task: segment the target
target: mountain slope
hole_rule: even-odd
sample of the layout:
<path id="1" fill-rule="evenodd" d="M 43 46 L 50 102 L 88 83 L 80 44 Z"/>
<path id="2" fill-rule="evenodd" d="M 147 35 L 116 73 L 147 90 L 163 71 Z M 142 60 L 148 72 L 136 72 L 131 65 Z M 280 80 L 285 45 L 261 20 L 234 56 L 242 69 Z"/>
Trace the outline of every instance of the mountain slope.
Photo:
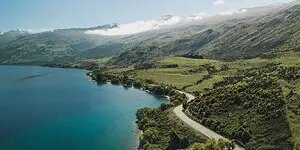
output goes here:
<path id="1" fill-rule="evenodd" d="M 62 29 L 40 33 L 32 34 L 10 34 L 14 31 L 7 32 L 0 36 L 0 63 L 7 64 L 40 64 L 51 63 L 59 61 L 63 58 L 67 61 L 73 61 L 77 59 L 76 55 L 86 50 L 91 49 L 104 44 L 113 40 L 113 38 L 96 35 L 88 35 L 84 33 L 88 30 L 102 28 L 112 28 L 116 26 L 103 25 L 105 26 L 83 29 Z M 98 57 L 106 57 L 112 55 L 108 53 L 106 54 L 102 54 Z"/>
<path id="2" fill-rule="evenodd" d="M 299 19 L 300 5 L 295 5 L 279 12 L 277 11 L 262 16 L 248 17 L 241 19 L 228 20 L 224 22 L 206 26 L 200 30 L 196 30 L 200 25 L 185 26 L 184 28 L 177 28 L 177 31 L 183 30 L 185 31 L 190 30 L 194 31 L 178 39 L 166 42 L 162 42 L 158 45 L 157 42 L 151 42 L 156 39 L 151 39 L 147 41 L 139 43 L 124 52 L 119 56 L 113 58 L 111 62 L 116 64 L 123 65 L 141 63 L 147 63 L 165 56 L 172 55 L 181 55 L 187 53 L 191 53 L 205 56 L 203 57 L 210 58 L 227 60 L 238 59 L 243 59 L 259 57 L 271 57 L 287 50 L 300 51 L 299 43 L 300 39 L 300 23 Z"/>
<path id="3" fill-rule="evenodd" d="M 111 58 L 109 64 L 125 66 L 138 64 L 149 63 L 167 56 L 174 55 L 182 55 L 191 54 L 201 56 L 208 58 L 228 60 L 241 59 L 260 57 L 272 57 L 288 51 L 299 51 L 300 31 L 300 26 L 299 17 L 300 7 L 298 2 L 284 4 L 245 9 L 241 10 L 229 15 L 218 15 L 206 18 L 197 22 L 180 24 L 160 29 L 131 35 L 117 36 L 106 36 L 85 33 L 91 30 L 105 30 L 113 28 L 118 28 L 118 24 L 106 25 L 88 28 L 59 29 L 52 32 L 46 32 L 34 34 L 25 33 L 19 34 L 6 34 L 0 35 L 0 64 L 33 64 L 37 65 L 42 64 L 72 62 L 88 59 Z"/>
<path id="4" fill-rule="evenodd" d="M 274 14 L 270 14 L 266 16 L 260 18 L 249 20 L 243 20 L 233 25 L 226 24 L 221 27 L 222 32 L 221 36 L 212 43 L 203 48 L 198 50 L 197 52 L 204 55 L 215 58 L 224 59 L 251 58 L 262 56 L 266 54 L 274 52 L 276 53 L 281 50 L 287 50 L 287 49 L 300 51 L 299 43 L 300 39 L 299 33 L 300 29 L 300 6 L 298 5 L 285 11 Z"/>

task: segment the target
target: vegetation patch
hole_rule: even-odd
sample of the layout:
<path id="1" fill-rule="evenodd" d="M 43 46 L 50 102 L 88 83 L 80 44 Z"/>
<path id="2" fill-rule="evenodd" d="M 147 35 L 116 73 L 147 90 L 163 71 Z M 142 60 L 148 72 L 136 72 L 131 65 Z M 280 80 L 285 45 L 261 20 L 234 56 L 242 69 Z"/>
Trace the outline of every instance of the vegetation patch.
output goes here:
<path id="1" fill-rule="evenodd" d="M 192 129 L 191 129 L 178 119 L 174 115 L 170 110 L 164 110 L 163 105 L 159 108 L 145 108 L 138 110 L 137 115 L 136 113 L 138 127 L 143 133 L 140 137 L 140 148 L 145 150 L 162 149 L 183 149 L 194 143 L 206 143 L 207 137 L 201 134 L 196 132 Z"/>
<path id="2" fill-rule="evenodd" d="M 288 144 L 287 148 L 291 148 L 291 141 L 295 147 L 299 147 L 300 131 L 300 115 L 297 113 L 299 100 L 296 95 L 300 95 L 300 88 L 299 67 L 300 63 L 296 57 L 300 58 L 297 53 L 292 53 L 269 59 L 258 58 L 240 61 L 242 60 L 228 62 L 204 59 L 196 59 L 177 57 L 168 57 L 162 60 L 144 66 L 140 68 L 103 68 L 99 70 L 95 70 L 92 74 L 97 76 L 99 82 L 103 78 L 105 82 L 108 80 L 115 84 L 123 84 L 138 87 L 157 95 L 171 95 L 176 92 L 171 92 L 165 89 L 177 89 L 192 93 L 196 96 L 200 98 L 210 93 L 215 100 L 208 105 L 210 114 L 212 111 L 218 114 L 211 114 L 205 117 L 197 117 L 200 108 L 202 108 L 202 104 L 194 103 L 189 104 L 189 107 L 196 107 L 196 110 L 187 113 L 193 118 L 223 135 L 236 140 L 241 143 L 246 145 L 247 148 L 252 148 L 252 144 L 256 148 L 281 148 L 283 144 L 278 143 L 274 145 L 274 141 L 278 141 L 281 137 L 283 142 Z M 171 103 L 163 105 L 164 110 L 169 110 L 185 101 L 185 97 L 177 93 L 176 96 L 171 96 Z M 224 95 L 241 101 L 240 104 L 234 104 L 227 106 Z M 268 114 L 275 114 L 280 112 L 281 116 L 275 117 L 272 119 L 268 118 Z M 264 114 L 259 114 L 256 110 L 256 108 L 266 109 Z M 281 111 L 276 112 L 268 106 L 267 102 L 275 109 Z M 247 133 L 251 134 L 248 141 L 243 139 L 247 137 Z M 255 104 L 251 108 L 245 106 Z M 281 106 L 276 104 L 283 101 Z M 294 94 L 289 96 L 292 90 Z M 278 136 L 270 135 L 271 133 Z M 250 118 L 250 123 L 247 119 Z M 215 124 L 211 126 L 208 124 Z"/>
<path id="3" fill-rule="evenodd" d="M 219 133 L 237 141 L 238 143 L 242 143 L 247 149 L 292 149 L 293 146 L 290 140 L 291 134 L 285 112 L 285 103 L 283 94 L 279 84 L 270 77 L 262 75 L 263 76 L 254 76 L 230 78 L 225 79 L 220 85 L 205 93 L 194 101 L 184 106 L 188 112 L 200 122 L 206 126 Z"/>

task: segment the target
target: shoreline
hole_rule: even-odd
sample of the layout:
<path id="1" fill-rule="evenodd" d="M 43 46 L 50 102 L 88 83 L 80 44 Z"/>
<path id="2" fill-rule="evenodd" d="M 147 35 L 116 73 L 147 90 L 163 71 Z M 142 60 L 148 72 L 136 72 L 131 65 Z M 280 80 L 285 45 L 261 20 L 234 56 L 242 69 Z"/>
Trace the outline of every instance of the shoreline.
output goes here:
<path id="1" fill-rule="evenodd" d="M 139 129 L 138 130 L 137 122 L 136 124 L 137 119 L 135 117 L 134 125 L 135 125 L 133 130 L 131 131 L 134 132 L 134 142 L 133 140 L 134 146 L 131 146 L 136 150 L 141 149 L 139 148 L 140 146 L 140 137 L 143 133 L 143 131 Z M 131 84 L 131 88 L 134 88 L 145 92 L 151 95 L 155 96 L 159 96 L 168 100 L 169 102 L 170 100 L 170 96 L 166 95 L 156 95 L 152 93 L 152 92 L 148 90 L 144 87 L 135 87 L 132 85 Z M 93 82 L 98 83 L 97 81 L 92 78 L 92 72 L 88 72 L 87 74 L 86 72 L 86 79 Z M 117 84 L 113 84 L 110 79 L 106 81 L 102 83 L 105 84 L 110 84 L 115 86 L 120 85 L 126 86 L 125 84 L 121 83 Z M 143 108 L 142 106 L 140 109 Z M 146 84 L 149 85 L 151 84 Z"/>
<path id="2" fill-rule="evenodd" d="M 134 123 L 135 127 L 133 131 L 135 135 L 134 146 L 133 148 L 136 150 L 138 150 L 140 146 L 140 137 L 143 133 L 144 132 L 139 129 L 138 128 L 136 122 L 136 120 Z"/>
<path id="3" fill-rule="evenodd" d="M 84 69 L 80 68 L 62 67 L 55 66 L 55 67 L 39 65 L 35 65 L 9 64 L 0 64 L 0 66 L 25 67 L 38 67 L 42 68 L 65 69 L 78 70 L 82 70 L 86 71 L 85 75 L 85 79 L 90 82 L 98 83 L 97 81 L 93 79 L 91 70 Z M 139 149 L 140 139 L 139 139 L 143 132 L 142 130 L 138 129 L 138 127 L 136 123 L 136 117 L 134 122 L 133 122 L 135 125 L 133 130 L 131 131 L 134 132 L 134 137 L 133 146 L 129 146 L 132 147 L 135 149 Z M 153 93 L 146 88 L 147 86 L 155 86 L 157 85 L 150 84 L 146 84 L 146 87 L 144 86 L 140 87 L 136 87 L 131 84 L 130 87 L 133 88 L 143 91 L 153 96 L 154 96 L 166 99 L 169 102 L 171 98 L 167 95 L 157 95 Z M 117 84 L 113 84 L 110 79 L 105 82 L 102 83 L 105 84 L 110 84 L 115 86 L 119 85 L 128 86 L 128 85 L 121 83 Z M 177 90 L 172 88 L 172 90 Z M 139 108 L 140 109 L 144 107 Z M 157 106 L 156 108 L 158 108 Z"/>
<path id="4" fill-rule="evenodd" d="M 67 66 L 51 65 L 43 65 L 27 64 L 1 64 L 0 62 L 0 66 L 9 66 L 24 67 L 37 67 L 50 68 L 65 69 L 80 70 L 92 71 L 94 70 L 90 70 L 84 67 L 77 67 Z"/>
<path id="5" fill-rule="evenodd" d="M 205 135 L 209 138 L 212 139 L 216 138 L 217 139 L 224 139 L 229 141 L 231 141 L 226 138 L 225 138 L 221 135 L 195 121 L 191 118 L 186 115 L 182 110 L 183 110 L 183 104 L 178 105 L 180 106 L 176 106 L 172 108 L 171 109 L 176 116 L 181 120 L 187 124 L 191 128 Z M 171 88 L 171 90 L 174 90 L 181 94 L 184 94 L 187 99 L 187 102 L 189 102 L 195 99 L 196 98 L 195 96 L 191 94 L 177 89 Z M 143 131 L 142 131 L 137 128 L 136 127 L 137 130 L 136 137 L 137 143 L 135 147 L 139 150 L 139 146 L 140 142 L 139 138 L 143 133 Z M 138 89 L 146 92 L 155 96 L 155 94 L 154 94 L 145 87 L 140 87 Z M 234 150 L 245 150 L 244 148 L 239 145 L 235 143 L 234 142 L 235 146 Z M 171 96 L 167 95 L 166 95 L 159 95 L 169 100 L 170 102 Z M 146 86 L 156 86 L 158 85 L 152 84 L 146 84 Z M 112 84 L 109 79 L 105 82 L 108 83 Z M 122 85 L 126 85 L 121 82 L 118 84 Z M 90 71 L 90 73 L 86 75 L 93 75 Z M 132 85 L 131 83 L 131 87 L 135 87 Z M 178 114 L 182 113 L 182 115 L 180 115 Z"/>
<path id="6" fill-rule="evenodd" d="M 84 79 L 89 82 L 92 82 L 97 84 L 98 82 L 92 78 L 92 74 L 91 70 L 84 69 L 78 68 L 71 68 L 55 67 L 36 65 L 30 65 L 12 64 L 0 64 L 0 68 L 1 66 L 6 67 L 4 66 L 11 67 L 32 67 L 56 69 L 66 69 L 77 70 L 81 70 L 85 71 L 84 76 L 85 76 Z M 139 139 L 143 132 L 142 130 L 138 129 L 138 127 L 136 123 L 136 118 L 135 116 L 133 123 L 134 123 L 134 127 L 132 131 L 133 133 L 133 140 L 129 146 L 130 147 L 131 147 L 134 149 L 139 149 L 139 145 L 140 141 Z M 140 88 L 132 86 L 131 84 L 131 88 L 136 88 L 134 89 L 140 90 L 149 94 L 153 96 L 159 96 L 160 98 L 164 98 L 169 101 L 170 99 L 170 97 L 168 96 L 161 96 L 153 94 L 153 93 L 145 88 L 141 87 Z M 109 80 L 108 80 L 102 84 L 110 84 L 115 86 L 120 85 L 126 85 L 122 83 L 118 84 L 114 84 Z M 139 108 L 140 109 L 144 107 Z"/>
<path id="7" fill-rule="evenodd" d="M 140 140 L 139 139 L 139 138 L 142 133 L 142 131 L 138 129 L 138 127 L 136 123 L 136 118 L 135 114 L 137 110 L 142 108 L 145 107 L 150 106 L 152 105 L 147 105 L 147 103 L 144 103 L 144 106 L 138 107 L 137 106 L 136 111 L 132 111 L 132 128 L 128 131 L 132 133 L 131 134 L 130 140 L 128 143 L 127 147 L 130 149 L 138 149 Z M 0 65 L 1 68 L 18 68 L 18 67 L 21 68 L 27 69 L 26 68 L 35 70 L 35 68 L 37 68 L 43 70 L 47 70 L 47 67 L 49 70 L 56 69 L 52 67 L 42 66 L 33 66 L 9 65 Z M 79 69 L 83 71 L 78 75 L 81 76 L 83 75 L 83 77 L 80 77 L 80 80 L 85 80 L 85 82 L 88 82 L 96 85 L 97 87 L 97 83 L 90 75 L 92 74 L 83 69 Z M 150 93 L 145 91 L 143 88 L 136 88 L 132 86 L 131 87 L 131 88 L 135 88 L 137 90 L 143 91 L 145 95 L 154 95 Z M 69 69 L 67 68 L 56 68 L 64 72 L 69 72 L 67 71 Z M 158 104 L 152 107 L 155 108 L 159 107 L 160 106 L 158 98 L 157 100 L 156 100 Z M 104 84 L 110 84 L 114 86 L 118 86 L 114 84 L 113 84 L 109 81 L 108 81 Z M 114 128 L 112 125 L 112 129 Z M 63 69 L 68 69 L 66 70 Z M 121 85 L 123 84 L 118 84 Z"/>

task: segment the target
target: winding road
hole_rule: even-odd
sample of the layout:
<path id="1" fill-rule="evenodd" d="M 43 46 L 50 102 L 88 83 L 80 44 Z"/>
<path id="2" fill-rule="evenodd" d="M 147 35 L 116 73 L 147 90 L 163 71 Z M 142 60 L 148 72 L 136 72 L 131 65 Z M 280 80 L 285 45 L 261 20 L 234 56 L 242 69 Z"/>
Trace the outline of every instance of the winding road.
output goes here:
<path id="1" fill-rule="evenodd" d="M 220 140 L 218 139 L 229 140 L 227 139 L 215 132 L 209 129 L 195 121 L 188 117 L 183 111 L 183 105 L 181 105 L 176 107 L 175 107 L 173 111 L 178 118 L 179 118 L 188 125 L 195 130 L 200 132 L 208 137 L 208 138 L 213 139 Z M 196 98 L 192 95 L 188 93 L 180 91 L 177 91 L 183 94 L 185 94 L 188 99 L 188 103 Z M 244 148 L 236 144 L 234 150 L 245 150 Z"/>

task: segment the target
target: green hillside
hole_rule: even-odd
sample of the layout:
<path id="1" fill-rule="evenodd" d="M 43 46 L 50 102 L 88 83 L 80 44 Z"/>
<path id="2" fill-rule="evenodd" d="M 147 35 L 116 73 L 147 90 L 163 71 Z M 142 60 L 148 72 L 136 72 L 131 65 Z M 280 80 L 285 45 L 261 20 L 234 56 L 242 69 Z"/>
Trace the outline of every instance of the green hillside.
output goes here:
<path id="1" fill-rule="evenodd" d="M 123 65 L 141 63 L 147 63 L 169 55 L 182 55 L 188 53 L 200 55 L 209 58 L 225 60 L 247 59 L 259 57 L 268 58 L 276 56 L 289 51 L 300 51 L 299 43 L 300 39 L 299 33 L 300 31 L 300 5 L 296 5 L 288 9 L 278 12 L 274 12 L 263 16 L 255 17 L 251 17 L 226 21 L 220 23 L 207 26 L 207 28 L 199 30 L 196 30 L 188 36 L 182 36 L 182 38 L 172 41 L 160 44 L 154 43 L 148 44 L 152 40 L 140 43 L 134 47 L 125 51 L 119 56 L 113 58 L 112 62 L 116 64 Z M 186 28 L 180 29 L 177 30 L 187 30 Z"/>
<path id="2" fill-rule="evenodd" d="M 123 66 L 150 63 L 168 56 L 174 55 L 179 56 L 189 54 L 197 55 L 209 59 L 230 60 L 256 58 L 257 57 L 268 58 L 280 55 L 292 51 L 296 52 L 299 51 L 299 38 L 300 24 L 299 20 L 300 6 L 296 3 L 294 4 L 285 4 L 281 6 L 268 6 L 261 8 L 255 8 L 249 9 L 249 13 L 242 16 L 217 16 L 208 18 L 202 22 L 194 23 L 141 33 L 132 35 L 120 36 L 106 36 L 85 34 L 89 30 L 114 28 L 118 25 L 106 25 L 93 28 L 63 29 L 40 33 L 32 34 L 26 33 L 18 34 L 11 32 L 7 32 L 0 36 L 0 64 L 34 64 L 69 63 L 80 60 L 110 58 L 107 64 Z M 269 10 L 262 12 L 262 9 Z M 277 11 L 273 10 L 275 7 Z"/>
<path id="3" fill-rule="evenodd" d="M 99 58 L 110 57 L 114 55 L 114 52 L 107 48 L 102 48 L 99 46 L 104 45 L 109 48 L 113 43 L 105 45 L 108 41 L 111 42 L 112 38 L 107 37 L 103 37 L 96 35 L 88 35 L 84 33 L 89 29 L 61 29 L 57 30 L 33 34 L 26 33 L 22 33 L 16 34 L 14 30 L 0 35 L 0 63 L 5 64 L 29 64 L 38 65 L 50 63 L 60 63 L 69 62 L 86 59 L 93 58 Z"/>
<path id="4" fill-rule="evenodd" d="M 144 86 L 148 84 L 153 84 L 171 87 L 192 93 L 197 96 L 196 100 L 188 104 L 185 104 L 186 112 L 192 118 L 221 134 L 242 144 L 249 149 L 292 149 L 293 146 L 300 147 L 300 136 L 299 107 L 300 101 L 299 97 L 300 93 L 300 54 L 295 52 L 272 58 L 259 58 L 233 61 L 229 62 L 209 59 L 195 59 L 180 57 L 167 57 L 154 63 L 136 68 L 115 68 L 95 70 L 93 75 L 100 76 L 105 74 L 109 74 L 105 79 L 110 79 L 115 83 L 122 83 L 126 76 L 126 85 L 129 86 L 131 81 L 135 85 Z M 160 120 L 161 116 L 145 116 L 140 118 L 141 121 L 146 117 L 158 124 L 166 124 L 165 120 Z M 167 107 L 163 112 L 169 115 L 170 110 L 179 102 L 175 104 Z M 164 127 L 164 130 L 170 133 L 172 128 L 168 128 Z M 153 142 L 159 145 L 160 147 L 166 144 Z M 188 137 L 188 134 L 182 134 L 181 137 Z M 192 140 L 189 144 L 193 144 Z M 159 130 L 156 132 L 163 132 Z M 167 136 L 166 139 L 171 138 Z"/>

